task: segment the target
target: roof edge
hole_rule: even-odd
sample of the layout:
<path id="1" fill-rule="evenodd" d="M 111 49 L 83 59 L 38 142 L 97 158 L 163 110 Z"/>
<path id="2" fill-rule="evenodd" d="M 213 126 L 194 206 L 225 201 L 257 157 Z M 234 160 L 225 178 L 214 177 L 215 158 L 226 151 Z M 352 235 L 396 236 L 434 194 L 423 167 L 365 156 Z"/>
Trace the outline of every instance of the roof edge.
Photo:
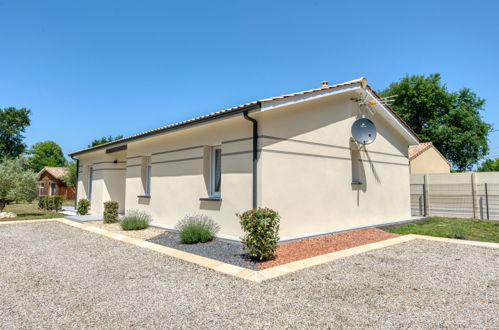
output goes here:
<path id="1" fill-rule="evenodd" d="M 427 146 L 410 157 L 409 156 L 409 161 L 411 161 L 418 157 L 428 150 L 433 147 L 433 148 L 437 153 L 448 165 L 452 167 L 452 165 L 444 156 L 433 144 L 431 141 L 429 141 Z"/>
<path id="2" fill-rule="evenodd" d="M 250 103 L 211 114 L 169 125 L 127 137 L 95 146 L 79 150 L 68 154 L 71 158 L 86 153 L 96 151 L 121 144 L 145 138 L 156 135 L 160 135 L 173 130 L 192 126 L 197 124 L 231 116 L 247 111 L 260 109 L 261 106 L 260 101 L 256 101 Z"/>

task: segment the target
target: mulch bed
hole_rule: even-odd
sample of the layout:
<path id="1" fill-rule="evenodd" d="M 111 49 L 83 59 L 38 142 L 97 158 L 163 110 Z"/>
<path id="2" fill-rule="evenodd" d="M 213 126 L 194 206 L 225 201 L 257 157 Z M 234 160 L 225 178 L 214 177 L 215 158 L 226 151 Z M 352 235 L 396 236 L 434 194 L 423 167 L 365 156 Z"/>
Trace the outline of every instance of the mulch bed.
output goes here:
<path id="1" fill-rule="evenodd" d="M 364 229 L 300 240 L 282 244 L 278 246 L 276 259 L 262 262 L 250 260 L 242 244 L 234 242 L 229 242 L 216 239 L 208 243 L 188 244 L 181 244 L 177 234 L 166 232 L 151 238 L 147 241 L 181 250 L 221 261 L 227 263 L 255 270 L 264 269 L 303 259 L 380 241 L 400 236 L 401 235 L 386 232 L 382 230 L 374 228 Z"/>
<path id="2" fill-rule="evenodd" d="M 259 264 L 259 269 L 263 269 L 272 267 L 303 259 L 337 251 L 351 248 L 400 236 L 401 235 L 386 232 L 382 230 L 374 228 L 364 229 L 329 235 L 285 243 L 279 245 L 276 253 L 277 257 L 276 259 L 263 262 Z"/>

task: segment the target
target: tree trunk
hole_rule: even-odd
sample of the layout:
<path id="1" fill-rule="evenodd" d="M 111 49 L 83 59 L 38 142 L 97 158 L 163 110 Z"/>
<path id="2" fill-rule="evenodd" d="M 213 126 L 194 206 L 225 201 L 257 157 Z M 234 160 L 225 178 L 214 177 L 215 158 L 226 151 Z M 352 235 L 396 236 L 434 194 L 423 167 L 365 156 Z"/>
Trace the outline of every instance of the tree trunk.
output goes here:
<path id="1" fill-rule="evenodd" d="M 3 212 L 3 210 L 7 204 L 7 201 L 3 200 L 0 200 L 0 212 Z"/>

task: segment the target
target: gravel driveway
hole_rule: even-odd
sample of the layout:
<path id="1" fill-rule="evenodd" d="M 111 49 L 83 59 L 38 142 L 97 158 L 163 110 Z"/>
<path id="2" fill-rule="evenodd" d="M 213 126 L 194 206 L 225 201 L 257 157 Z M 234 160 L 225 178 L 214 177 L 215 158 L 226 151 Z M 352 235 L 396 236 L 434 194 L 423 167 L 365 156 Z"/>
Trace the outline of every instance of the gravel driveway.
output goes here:
<path id="1" fill-rule="evenodd" d="M 0 226 L 0 329 L 37 328 L 221 328 L 363 328 L 367 327 L 388 328 L 496 328 L 499 324 L 499 250 L 430 241 L 417 240 L 335 261 L 262 283 L 255 283 L 237 279 L 151 251 L 58 223 L 26 223 Z"/>

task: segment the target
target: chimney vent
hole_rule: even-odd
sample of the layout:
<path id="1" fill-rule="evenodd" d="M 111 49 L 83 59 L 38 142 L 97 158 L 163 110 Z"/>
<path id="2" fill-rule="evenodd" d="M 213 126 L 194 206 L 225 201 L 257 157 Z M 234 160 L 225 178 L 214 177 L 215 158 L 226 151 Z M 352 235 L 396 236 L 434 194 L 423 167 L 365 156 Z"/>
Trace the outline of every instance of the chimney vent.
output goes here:
<path id="1" fill-rule="evenodd" d="M 322 88 L 327 87 L 328 87 L 328 81 L 322 81 L 321 84 L 322 84 Z"/>

